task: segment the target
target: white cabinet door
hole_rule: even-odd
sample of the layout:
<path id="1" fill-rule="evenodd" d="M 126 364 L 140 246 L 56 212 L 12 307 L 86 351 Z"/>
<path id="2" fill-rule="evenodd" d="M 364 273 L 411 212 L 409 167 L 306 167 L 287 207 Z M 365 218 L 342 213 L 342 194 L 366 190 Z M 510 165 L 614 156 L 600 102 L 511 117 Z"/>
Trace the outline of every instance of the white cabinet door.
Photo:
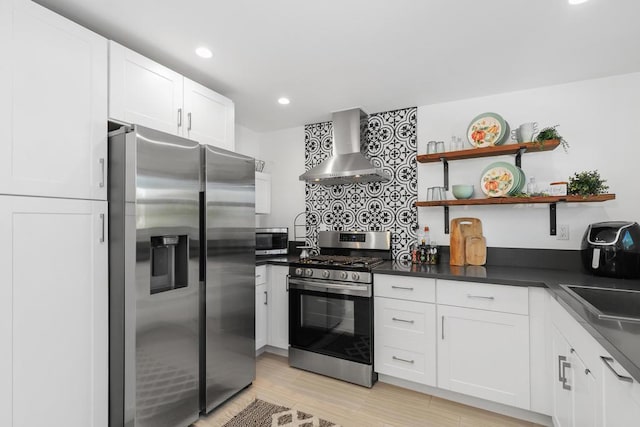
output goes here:
<path id="1" fill-rule="evenodd" d="M 0 193 L 8 194 L 106 200 L 107 116 L 107 40 L 94 33 L 30 1 L 4 0 L 0 4 L 0 122 Z"/>
<path id="2" fill-rule="evenodd" d="M 439 339 L 437 364 L 438 368 L 438 387 L 522 408 L 528 409 L 530 404 L 529 355 L 529 321 L 528 316 L 441 305 L 437 306 Z"/>
<path id="3" fill-rule="evenodd" d="M 636 426 L 640 424 L 640 384 L 636 381 L 614 360 L 606 353 L 602 351 L 599 356 L 605 356 L 607 360 L 602 360 L 602 364 L 599 372 L 599 383 L 601 390 L 602 406 L 601 410 L 602 420 L 602 426 L 607 427 L 617 427 Z"/>
<path id="4" fill-rule="evenodd" d="M 597 420 L 598 397 L 597 388 L 597 383 L 590 369 L 587 369 L 582 360 L 574 353 L 572 360 L 573 378 L 574 383 L 573 398 L 573 409 L 574 427 L 595 427 L 598 425 Z"/>
<path id="5" fill-rule="evenodd" d="M 596 381 L 590 369 L 586 367 L 576 351 L 554 325 L 552 329 L 553 378 L 553 419 L 556 427 L 594 427 L 598 425 L 597 421 L 598 395 Z"/>
<path id="6" fill-rule="evenodd" d="M 288 350 L 289 342 L 289 295 L 287 287 L 287 281 L 288 267 L 271 265 L 269 267 L 269 295 L 270 299 L 268 309 L 269 345 L 282 349 Z"/>
<path id="7" fill-rule="evenodd" d="M 115 120 L 144 126 L 176 135 L 181 136 L 184 122 L 183 99 L 183 76 L 129 49 L 110 40 L 109 45 L 109 117 Z"/>
<path id="8" fill-rule="evenodd" d="M 574 371 L 575 367 L 571 364 L 571 360 L 572 355 L 570 346 L 562 335 L 558 331 L 555 327 L 552 327 L 552 362 L 554 367 L 553 374 L 553 418 L 556 427 L 569 427 L 573 426 L 573 401 L 572 388 L 574 385 Z"/>
<path id="9" fill-rule="evenodd" d="M 257 350 L 263 347 L 267 344 L 268 320 L 267 321 L 268 305 L 268 297 L 267 284 L 256 285 L 255 305 L 256 309 L 255 318 L 255 334 L 256 350 Z"/>
<path id="10" fill-rule="evenodd" d="M 184 78 L 184 91 L 185 127 L 184 136 L 201 143 L 206 144 L 233 151 L 235 147 L 234 140 L 234 128 L 235 124 L 234 105 L 231 100 L 191 80 Z"/>
<path id="11" fill-rule="evenodd" d="M 0 425 L 11 427 L 42 425 L 53 427 L 106 427 L 108 403 L 108 274 L 106 231 L 107 202 L 61 199 L 0 196 L 0 250 L 0 379 Z"/>
<path id="12" fill-rule="evenodd" d="M 255 210 L 256 214 L 269 214 L 271 211 L 271 175 L 266 173 L 259 172 L 255 172 L 255 195 L 256 199 L 255 204 Z"/>

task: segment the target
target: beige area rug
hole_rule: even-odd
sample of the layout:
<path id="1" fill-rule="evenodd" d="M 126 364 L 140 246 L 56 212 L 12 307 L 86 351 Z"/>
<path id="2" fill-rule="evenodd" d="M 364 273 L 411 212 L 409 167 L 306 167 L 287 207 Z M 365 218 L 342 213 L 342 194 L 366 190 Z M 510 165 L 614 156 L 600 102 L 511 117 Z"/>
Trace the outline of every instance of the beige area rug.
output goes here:
<path id="1" fill-rule="evenodd" d="M 256 399 L 232 419 L 222 427 L 340 427 L 338 425 L 306 413 L 285 407 L 276 405 L 257 399 Z"/>

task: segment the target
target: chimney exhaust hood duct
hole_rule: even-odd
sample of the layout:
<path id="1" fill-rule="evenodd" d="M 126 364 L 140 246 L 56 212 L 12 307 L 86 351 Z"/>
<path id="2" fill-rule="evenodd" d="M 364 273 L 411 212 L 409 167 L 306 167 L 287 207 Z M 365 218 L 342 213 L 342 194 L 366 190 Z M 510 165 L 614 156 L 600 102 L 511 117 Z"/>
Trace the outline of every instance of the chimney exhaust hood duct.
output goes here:
<path id="1" fill-rule="evenodd" d="M 391 180 L 391 176 L 380 168 L 376 168 L 360 151 L 364 143 L 364 132 L 360 132 L 362 128 L 366 129 L 368 115 L 359 108 L 332 113 L 333 128 L 333 155 L 322 163 L 302 174 L 299 179 L 310 183 L 326 185 L 333 185 L 381 181 L 385 182 Z"/>

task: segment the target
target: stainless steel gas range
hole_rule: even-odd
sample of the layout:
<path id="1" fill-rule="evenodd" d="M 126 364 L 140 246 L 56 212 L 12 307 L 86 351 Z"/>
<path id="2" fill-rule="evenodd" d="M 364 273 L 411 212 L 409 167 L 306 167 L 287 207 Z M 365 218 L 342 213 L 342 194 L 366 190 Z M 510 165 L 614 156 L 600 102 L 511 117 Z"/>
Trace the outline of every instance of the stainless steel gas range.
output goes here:
<path id="1" fill-rule="evenodd" d="M 391 257 L 390 232 L 360 232 L 320 231 L 319 236 L 320 254 L 290 265 L 289 276 L 289 362 L 290 366 L 315 372 L 371 388 L 378 378 L 373 369 L 373 268 Z"/>

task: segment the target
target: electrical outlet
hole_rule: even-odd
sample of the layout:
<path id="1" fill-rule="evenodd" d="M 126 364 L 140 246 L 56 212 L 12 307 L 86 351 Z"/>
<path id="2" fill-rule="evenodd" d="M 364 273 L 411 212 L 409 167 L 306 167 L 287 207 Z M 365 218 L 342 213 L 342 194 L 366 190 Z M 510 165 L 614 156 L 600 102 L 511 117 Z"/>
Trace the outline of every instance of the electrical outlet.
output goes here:
<path id="1" fill-rule="evenodd" d="M 569 240 L 570 238 L 570 228 L 568 224 L 558 224 L 557 229 L 557 234 L 556 236 L 557 240 Z"/>

